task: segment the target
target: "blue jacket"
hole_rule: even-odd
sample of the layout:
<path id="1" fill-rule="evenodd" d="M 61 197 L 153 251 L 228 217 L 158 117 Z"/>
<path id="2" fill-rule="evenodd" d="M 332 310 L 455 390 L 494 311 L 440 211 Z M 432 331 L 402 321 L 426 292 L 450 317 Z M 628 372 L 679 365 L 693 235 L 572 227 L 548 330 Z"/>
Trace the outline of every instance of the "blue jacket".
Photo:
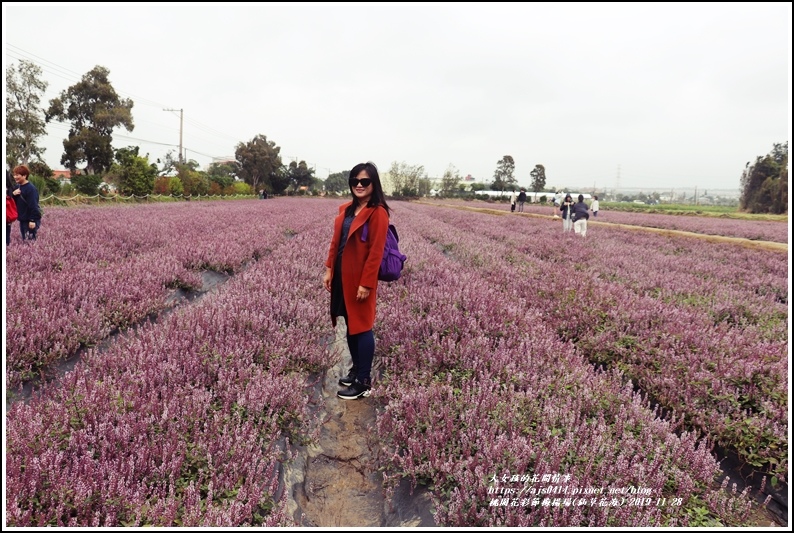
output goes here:
<path id="1" fill-rule="evenodd" d="M 573 220 L 585 220 L 589 219 L 588 208 L 587 204 L 583 202 L 576 202 L 573 207 Z"/>
<path id="2" fill-rule="evenodd" d="M 41 213 L 39 205 L 39 194 L 33 183 L 29 182 L 19 187 L 21 194 L 13 196 L 16 203 L 18 214 L 18 220 L 25 222 L 28 221 L 40 221 L 41 217 Z"/>

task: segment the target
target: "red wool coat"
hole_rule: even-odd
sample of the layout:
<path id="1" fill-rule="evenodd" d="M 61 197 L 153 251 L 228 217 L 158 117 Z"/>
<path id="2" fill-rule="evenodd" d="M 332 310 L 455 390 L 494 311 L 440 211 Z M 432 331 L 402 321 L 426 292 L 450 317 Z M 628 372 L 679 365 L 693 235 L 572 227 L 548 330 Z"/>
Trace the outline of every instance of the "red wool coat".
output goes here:
<path id="1" fill-rule="evenodd" d="M 364 207 L 355 218 L 350 228 L 347 241 L 342 254 L 342 283 L 344 300 L 348 318 L 348 334 L 353 335 L 367 331 L 373 328 L 375 316 L 378 282 L 378 273 L 385 246 L 388 229 L 389 217 L 385 208 L 379 206 L 374 208 Z M 331 241 L 325 266 L 331 269 L 333 275 L 335 260 L 342 231 L 345 209 L 353 202 L 348 202 L 340 206 L 338 215 L 335 219 L 333 237 Z M 370 294 L 366 300 L 358 301 L 356 297 L 359 286 L 370 288 Z M 366 243 L 361 241 L 363 225 L 368 221 L 368 235 Z M 332 316 L 332 325 L 336 327 L 336 318 Z"/>

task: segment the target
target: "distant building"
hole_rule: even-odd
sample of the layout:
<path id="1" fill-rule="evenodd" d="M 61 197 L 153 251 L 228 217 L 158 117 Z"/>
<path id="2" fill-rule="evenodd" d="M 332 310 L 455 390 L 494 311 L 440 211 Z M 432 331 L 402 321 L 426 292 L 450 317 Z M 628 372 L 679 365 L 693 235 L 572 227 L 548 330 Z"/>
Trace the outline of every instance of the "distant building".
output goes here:
<path id="1" fill-rule="evenodd" d="M 71 184 L 71 172 L 68 170 L 53 170 L 52 178 L 58 181 L 62 185 Z M 78 169 L 75 174 L 82 174 Z"/>

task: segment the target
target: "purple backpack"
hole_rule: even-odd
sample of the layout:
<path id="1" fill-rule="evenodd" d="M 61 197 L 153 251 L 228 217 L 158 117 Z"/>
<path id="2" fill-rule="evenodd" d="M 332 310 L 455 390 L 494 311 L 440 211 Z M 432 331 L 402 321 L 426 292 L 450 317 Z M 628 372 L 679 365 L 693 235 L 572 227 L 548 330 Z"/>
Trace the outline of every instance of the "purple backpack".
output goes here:
<path id="1" fill-rule="evenodd" d="M 378 280 L 389 282 L 399 280 L 404 264 L 407 257 L 401 253 L 398 246 L 399 238 L 394 224 L 389 224 L 383 257 L 381 263 L 378 274 Z M 361 241 L 366 242 L 368 235 L 368 222 L 364 224 L 362 231 Z"/>

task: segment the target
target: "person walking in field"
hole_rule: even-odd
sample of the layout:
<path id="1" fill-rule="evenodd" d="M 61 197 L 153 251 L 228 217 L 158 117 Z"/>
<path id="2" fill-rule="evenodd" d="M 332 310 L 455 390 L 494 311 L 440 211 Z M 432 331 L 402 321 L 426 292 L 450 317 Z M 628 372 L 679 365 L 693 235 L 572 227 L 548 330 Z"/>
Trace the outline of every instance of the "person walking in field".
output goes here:
<path id="1" fill-rule="evenodd" d="M 594 217 L 598 217 L 597 216 L 599 209 L 599 205 L 598 196 L 594 194 L 593 201 L 591 204 L 591 210 L 592 212 Z"/>
<path id="2" fill-rule="evenodd" d="M 524 188 L 521 188 L 518 197 L 518 211 L 523 213 L 524 209 L 524 203 L 526 202 L 527 196 Z"/>
<path id="3" fill-rule="evenodd" d="M 514 190 L 512 190 L 509 197 L 510 201 L 511 208 L 511 212 L 514 212 L 516 208 L 516 204 L 517 198 Z"/>
<path id="4" fill-rule="evenodd" d="M 14 182 L 11 173 L 8 169 L 6 172 L 6 246 L 10 245 L 11 233 L 13 222 L 17 220 L 17 213 L 16 204 L 12 192 L 15 188 Z"/>
<path id="5" fill-rule="evenodd" d="M 16 204 L 22 240 L 36 240 L 38 230 L 41 224 L 41 212 L 39 204 L 39 193 L 35 186 L 28 180 L 30 173 L 29 168 L 23 164 L 14 168 L 12 172 L 14 180 L 18 186 L 12 193 Z"/>
<path id="6" fill-rule="evenodd" d="M 587 204 L 584 202 L 584 198 L 582 194 L 578 194 L 578 202 L 573 207 L 574 233 L 583 237 L 586 237 L 587 229 L 587 220 L 589 219 L 588 208 Z"/>
<path id="7" fill-rule="evenodd" d="M 375 317 L 379 270 L 384 251 L 388 229 L 390 209 L 386 202 L 377 168 L 373 162 L 359 163 L 350 172 L 348 181 L 353 200 L 342 205 L 334 221 L 333 234 L 329 247 L 323 284 L 331 296 L 330 308 L 332 323 L 335 328 L 338 317 L 344 317 L 347 328 L 347 342 L 353 364 L 348 374 L 339 380 L 340 385 L 347 388 L 336 393 L 339 399 L 350 400 L 369 396 L 371 389 L 371 370 L 375 347 L 373 328 Z M 362 240 L 365 223 L 368 227 L 366 240 Z"/>
<path id="8" fill-rule="evenodd" d="M 566 195 L 559 210 L 560 210 L 562 214 L 563 226 L 563 232 L 566 233 L 571 231 L 572 227 L 572 219 L 573 207 L 574 203 L 572 198 L 570 194 L 566 194 Z"/>

